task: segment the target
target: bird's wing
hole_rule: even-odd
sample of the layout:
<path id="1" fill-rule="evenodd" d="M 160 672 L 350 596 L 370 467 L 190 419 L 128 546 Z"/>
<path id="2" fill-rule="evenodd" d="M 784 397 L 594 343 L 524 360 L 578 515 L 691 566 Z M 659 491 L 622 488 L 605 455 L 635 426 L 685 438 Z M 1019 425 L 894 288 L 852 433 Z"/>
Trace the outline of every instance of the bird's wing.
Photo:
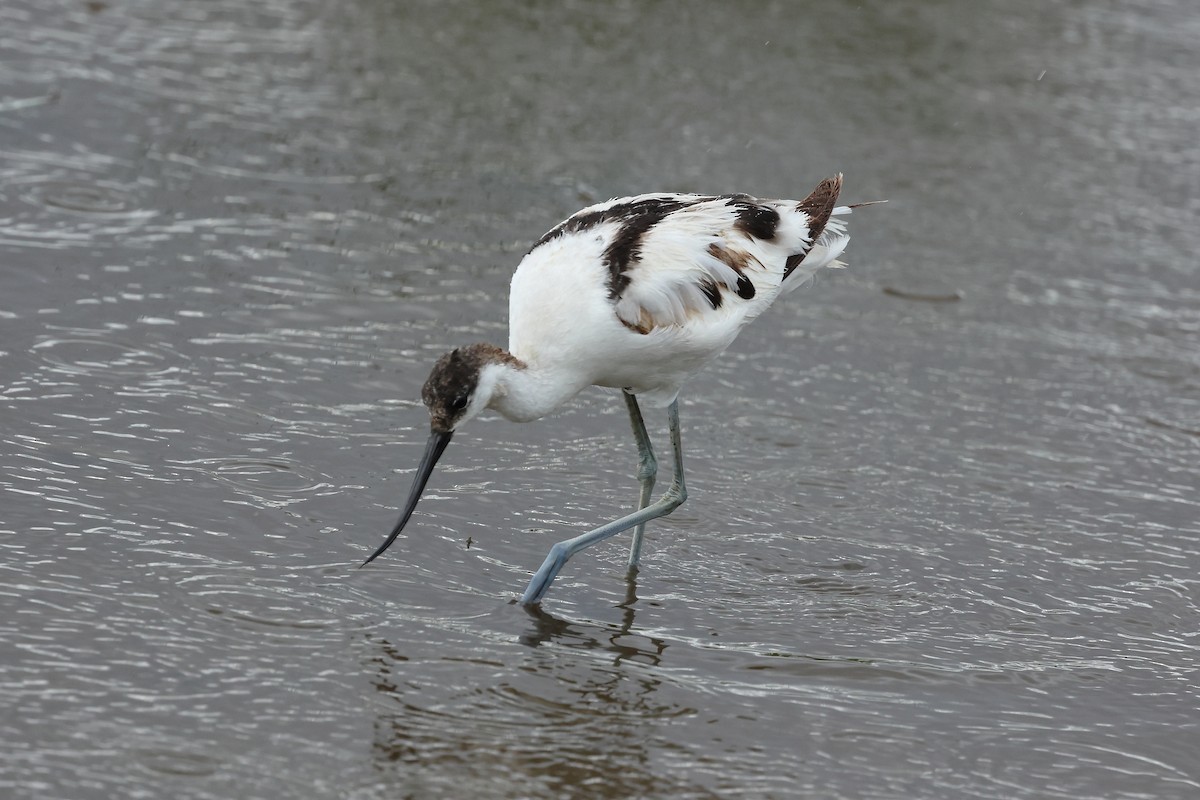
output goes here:
<path id="1" fill-rule="evenodd" d="M 642 334 L 657 328 L 683 325 L 697 317 L 721 311 L 757 314 L 783 290 L 794 287 L 823 267 L 842 266 L 836 260 L 848 242 L 842 223 L 832 217 L 849 213 L 852 208 L 835 206 L 842 182 L 841 175 L 823 181 L 805 200 L 762 200 L 743 194 L 717 196 L 662 193 L 619 198 L 583 209 L 547 232 L 531 249 L 529 256 L 554 254 L 555 260 L 577 257 L 601 260 L 606 278 L 608 296 L 621 323 Z"/>
<path id="2" fill-rule="evenodd" d="M 823 267 L 841 265 L 836 260 L 848 242 L 842 223 L 832 217 L 851 211 L 848 207 L 835 207 L 842 180 L 840 176 L 824 181 L 805 201 L 761 200 L 746 195 L 633 198 L 635 211 L 614 227 L 606 253 L 610 277 L 610 292 L 618 318 L 628 327 L 644 334 L 655 328 L 686 324 L 690 320 L 719 312 L 740 313 L 748 319 L 761 311 L 784 289 L 794 287 Z"/>

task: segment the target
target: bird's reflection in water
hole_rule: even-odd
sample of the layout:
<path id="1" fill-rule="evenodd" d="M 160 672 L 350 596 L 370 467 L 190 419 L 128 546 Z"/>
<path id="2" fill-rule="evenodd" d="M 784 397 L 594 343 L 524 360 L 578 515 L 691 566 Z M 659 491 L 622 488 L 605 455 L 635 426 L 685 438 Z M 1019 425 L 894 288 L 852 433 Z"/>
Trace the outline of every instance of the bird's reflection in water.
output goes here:
<path id="1" fill-rule="evenodd" d="M 460 640 L 430 647 L 431 642 L 392 643 L 369 633 L 370 653 L 367 664 L 380 698 L 374 729 L 375 764 L 381 774 L 444 796 L 567 796 L 573 786 L 605 787 L 598 796 L 651 796 L 662 787 L 662 779 L 651 767 L 646 748 L 647 723 L 689 717 L 698 712 L 685 704 L 660 671 L 668 642 L 632 632 L 636 616 L 636 582 L 630 574 L 617 622 L 566 621 L 535 607 L 526 607 L 530 629 L 505 643 L 487 634 L 456 654 Z"/>
<path id="2" fill-rule="evenodd" d="M 612 626 L 573 622 L 554 616 L 538 605 L 523 607 L 533 622 L 533 627 L 519 638 L 520 643 L 533 647 L 548 643 L 555 643 L 572 648 L 594 650 L 608 650 L 614 654 L 613 665 L 629 659 L 655 666 L 660 665 L 667 644 L 664 640 L 630 633 L 636 619 L 637 589 L 637 569 L 632 567 L 627 574 L 624 600 L 615 607 L 622 610 L 620 625 Z"/>

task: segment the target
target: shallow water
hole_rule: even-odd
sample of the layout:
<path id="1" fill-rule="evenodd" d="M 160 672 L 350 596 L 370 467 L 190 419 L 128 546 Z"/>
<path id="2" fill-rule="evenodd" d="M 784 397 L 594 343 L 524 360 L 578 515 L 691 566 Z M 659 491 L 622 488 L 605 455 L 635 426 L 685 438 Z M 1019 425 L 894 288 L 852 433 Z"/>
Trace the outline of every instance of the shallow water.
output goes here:
<path id="1" fill-rule="evenodd" d="M 809 10 L 794 4 L 530 4 L 516 11 L 485 3 L 14 2 L 0 9 L 0 625 L 0 789 L 9 797 L 663 797 L 1182 798 L 1199 796 L 1200 393 L 1199 19 L 1187 3 L 868 3 Z M 597 390 L 534 426 L 483 418 L 457 436 L 405 536 L 370 569 L 354 569 L 389 530 L 426 436 L 418 389 L 436 355 L 455 343 L 505 339 L 506 281 L 530 242 L 577 207 L 616 195 L 667 189 L 798 197 L 833 171 L 846 172 L 846 200 L 890 199 L 853 216 L 849 270 L 825 275 L 751 326 L 722 361 L 684 390 L 682 413 L 691 500 L 652 529 L 636 585 L 624 581 L 625 537 L 571 561 L 538 615 L 511 603 L 551 544 L 628 508 L 636 496 L 634 450 L 619 397 Z M 652 415 L 652 430 L 665 454 L 665 420 Z"/>

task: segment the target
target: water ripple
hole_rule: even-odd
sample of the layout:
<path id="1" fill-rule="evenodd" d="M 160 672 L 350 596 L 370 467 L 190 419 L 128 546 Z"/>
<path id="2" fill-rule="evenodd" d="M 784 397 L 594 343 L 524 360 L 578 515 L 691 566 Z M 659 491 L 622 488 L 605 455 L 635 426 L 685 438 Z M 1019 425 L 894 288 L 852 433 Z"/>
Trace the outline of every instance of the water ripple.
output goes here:
<path id="1" fill-rule="evenodd" d="M 44 337 L 33 346 L 32 350 L 58 373 L 69 375 L 96 375 L 126 377 L 135 376 L 162 376 L 179 368 L 169 362 L 179 361 L 179 356 L 165 346 L 126 342 L 107 337 L 96 336 L 92 338 L 70 338 Z"/>
<path id="2" fill-rule="evenodd" d="M 1182 1 L 1043 5 L 1031 16 L 1002 3 L 833 5 L 815 22 L 794 4 L 706 4 L 691 15 L 657 4 L 494 6 L 213 0 L 208 3 L 8 0 L 0 9 L 0 617 L 0 786 L 6 797 L 660 797 L 1185 798 L 1197 794 L 1198 442 L 1200 427 L 1200 290 L 1196 289 L 1197 17 Z M 554 220 L 609 196 L 656 189 L 790 193 L 827 169 L 845 169 L 852 198 L 894 201 L 856 214 L 850 269 L 822 277 L 762 317 L 681 397 L 690 502 L 650 529 L 641 571 L 627 581 L 625 536 L 572 559 L 538 612 L 512 602 L 551 544 L 631 508 L 636 452 L 618 395 L 592 391 L 538 425 L 508 426 L 487 415 L 455 437 L 407 531 L 385 559 L 356 568 L 392 525 L 428 431 L 419 391 L 432 361 L 453 343 L 506 340 L 505 298 L 513 265 Z M 665 447 L 662 412 L 651 412 L 651 434 Z"/>
<path id="3" fill-rule="evenodd" d="M 32 189 L 28 196 L 29 201 L 44 204 L 55 209 L 86 214 L 110 215 L 133 214 L 145 217 L 153 213 L 135 210 L 135 201 L 132 196 L 115 188 L 93 183 L 48 182 L 37 185 Z"/>

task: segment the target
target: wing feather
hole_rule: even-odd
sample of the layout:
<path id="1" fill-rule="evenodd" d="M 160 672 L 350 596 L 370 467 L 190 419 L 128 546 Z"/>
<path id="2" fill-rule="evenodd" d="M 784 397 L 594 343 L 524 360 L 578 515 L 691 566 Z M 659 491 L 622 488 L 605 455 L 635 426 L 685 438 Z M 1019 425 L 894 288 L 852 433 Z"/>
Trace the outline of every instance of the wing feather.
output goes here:
<path id="1" fill-rule="evenodd" d="M 642 333 L 660 327 L 682 326 L 699 317 L 718 314 L 740 314 L 748 321 L 770 305 L 801 262 L 809 262 L 793 282 L 798 284 L 824 266 L 834 266 L 848 239 L 840 222 L 831 219 L 841 183 L 840 176 L 825 181 L 805 201 L 761 200 L 746 195 L 692 196 L 691 202 L 682 201 L 683 196 L 672 196 L 676 206 L 642 231 L 637 243 L 636 258 L 625 265 L 626 280 L 616 300 L 615 313 L 629 327 Z"/>
<path id="2" fill-rule="evenodd" d="M 822 268 L 843 266 L 837 260 L 849 240 L 843 223 L 835 217 L 850 213 L 853 206 L 835 206 L 843 182 L 839 175 L 821 182 L 805 200 L 762 200 L 743 194 L 717 196 L 659 193 L 617 198 L 581 210 L 542 236 L 527 255 L 535 260 L 587 253 L 606 271 L 608 296 L 621 323 L 640 334 L 719 316 L 741 324 L 759 314 L 783 291 L 793 288 Z"/>

